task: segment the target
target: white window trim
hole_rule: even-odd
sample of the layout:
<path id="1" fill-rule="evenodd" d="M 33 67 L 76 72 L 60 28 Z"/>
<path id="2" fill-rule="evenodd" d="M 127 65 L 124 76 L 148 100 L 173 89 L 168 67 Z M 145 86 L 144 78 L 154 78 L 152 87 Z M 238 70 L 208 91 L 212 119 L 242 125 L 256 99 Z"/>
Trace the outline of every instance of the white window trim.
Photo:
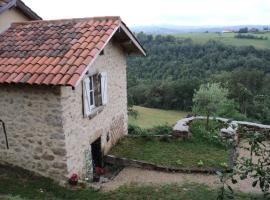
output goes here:
<path id="1" fill-rule="evenodd" d="M 95 104 L 95 87 L 94 83 L 93 78 L 94 75 L 88 76 L 89 80 L 90 78 L 91 84 L 89 82 L 90 85 L 89 84 L 89 92 L 88 90 L 89 95 L 90 99 L 89 97 L 89 106 L 90 112 L 96 107 Z M 93 104 L 91 104 L 91 94 L 92 92 L 92 96 Z M 92 85 L 92 89 L 91 90 L 90 86 L 91 85 Z"/>
<path id="2" fill-rule="evenodd" d="M 94 80 L 93 76 L 94 76 L 97 74 L 99 74 L 101 77 L 101 94 L 102 106 L 99 107 L 101 107 L 105 106 L 108 102 L 108 87 L 107 72 L 101 72 L 101 73 L 92 73 L 84 78 L 83 81 L 83 101 L 84 113 L 84 117 L 89 117 L 95 113 L 95 112 L 100 108 L 95 105 L 95 89 Z M 92 93 L 93 102 L 92 106 L 91 104 L 91 95 Z M 92 88 L 90 88 L 90 80 L 92 84 Z"/>

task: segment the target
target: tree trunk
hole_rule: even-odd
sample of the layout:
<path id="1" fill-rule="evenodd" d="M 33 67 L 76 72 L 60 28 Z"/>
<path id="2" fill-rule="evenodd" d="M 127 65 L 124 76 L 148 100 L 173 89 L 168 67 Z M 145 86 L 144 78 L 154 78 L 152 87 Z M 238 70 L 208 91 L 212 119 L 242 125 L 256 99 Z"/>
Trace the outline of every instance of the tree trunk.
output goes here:
<path id="1" fill-rule="evenodd" d="M 206 130 L 209 130 L 209 114 L 207 114 L 206 126 Z"/>

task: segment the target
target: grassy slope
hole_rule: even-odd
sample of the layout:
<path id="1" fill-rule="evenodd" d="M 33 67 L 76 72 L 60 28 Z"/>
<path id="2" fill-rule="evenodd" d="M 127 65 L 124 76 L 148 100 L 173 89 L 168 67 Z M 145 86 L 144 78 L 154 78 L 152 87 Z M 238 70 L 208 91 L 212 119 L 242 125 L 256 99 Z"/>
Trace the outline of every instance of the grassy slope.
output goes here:
<path id="1" fill-rule="evenodd" d="M 161 125 L 163 125 L 167 123 L 170 125 L 172 125 L 176 123 L 176 121 L 182 118 L 188 114 L 186 112 L 176 111 L 166 110 L 147 108 L 138 106 L 134 106 L 134 109 L 138 111 L 139 114 L 136 120 L 134 117 L 129 117 L 129 123 L 132 124 L 140 126 L 142 128 L 150 128 L 154 126 Z"/>
<path id="2" fill-rule="evenodd" d="M 10 168 L 4 168 L 0 167 L 0 200 L 27 200 L 31 199 L 36 200 L 84 200 L 88 199 L 103 200 L 109 200 L 113 199 L 118 200 L 141 200 L 145 199 L 152 200 L 174 199 L 183 200 L 215 200 L 217 196 L 217 190 L 211 189 L 203 185 L 191 184 L 186 184 L 182 186 L 175 185 L 153 186 L 137 186 L 135 185 L 122 187 L 112 192 L 107 193 L 97 192 L 90 189 L 71 190 L 60 187 L 47 178 L 35 177 L 23 170 Z M 239 193 L 237 193 L 235 200 L 248 200 L 250 195 Z M 3 197 L 7 195 L 9 197 Z"/>
<path id="3" fill-rule="evenodd" d="M 215 40 L 220 41 L 224 43 L 229 45 L 240 46 L 249 46 L 251 45 L 257 48 L 270 48 L 270 32 L 263 34 L 255 34 L 253 35 L 260 36 L 264 36 L 268 37 L 268 40 L 245 39 L 234 38 L 235 33 L 226 33 L 222 34 L 214 33 L 189 33 L 177 34 L 178 37 L 183 38 L 191 38 L 194 42 L 201 43 L 199 44 L 205 43 L 209 40 Z"/>

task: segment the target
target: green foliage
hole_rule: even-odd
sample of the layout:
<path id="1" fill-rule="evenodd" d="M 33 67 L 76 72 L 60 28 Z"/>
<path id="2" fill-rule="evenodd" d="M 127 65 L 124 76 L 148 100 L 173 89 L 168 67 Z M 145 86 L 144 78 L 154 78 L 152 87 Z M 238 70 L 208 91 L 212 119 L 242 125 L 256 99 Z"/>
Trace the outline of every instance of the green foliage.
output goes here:
<path id="1" fill-rule="evenodd" d="M 214 82 L 219 82 L 224 87 L 228 88 L 229 93 L 228 96 L 231 99 L 237 104 L 236 108 L 242 115 L 237 114 L 228 112 L 229 113 L 228 118 L 231 114 L 232 118 L 245 119 L 245 115 L 249 118 L 257 120 L 263 123 L 270 123 L 270 76 L 266 74 L 259 70 L 252 69 L 252 70 L 237 69 L 231 72 L 223 72 L 219 74 L 212 76 L 211 81 Z"/>
<path id="2" fill-rule="evenodd" d="M 249 145 L 242 147 L 251 154 L 247 158 L 247 156 L 239 158 L 237 164 L 235 168 L 235 174 L 239 176 L 241 180 L 247 179 L 249 176 L 253 181 L 252 186 L 255 187 L 258 185 L 264 194 L 265 198 L 270 198 L 270 164 L 269 166 L 270 160 L 270 147 L 268 141 L 266 141 L 266 138 L 269 137 L 269 132 L 265 131 L 265 132 L 253 132 L 247 132 L 246 136 Z"/>
<path id="3" fill-rule="evenodd" d="M 245 28 L 240 28 L 238 32 L 241 33 L 248 33 L 248 27 L 243 27 Z"/>
<path id="4" fill-rule="evenodd" d="M 149 135 L 171 135 L 172 133 L 172 127 L 166 124 L 167 125 L 161 125 L 155 126 L 151 128 L 145 129 L 140 127 L 136 125 L 129 124 L 128 127 L 128 133 L 131 135 L 140 135 L 144 136 Z"/>
<path id="5" fill-rule="evenodd" d="M 231 178 L 232 178 L 232 174 L 230 173 L 222 172 L 218 171 L 216 172 L 218 176 L 221 183 L 221 185 L 219 189 L 218 195 L 216 199 L 217 200 L 234 199 L 235 199 L 234 196 L 234 192 L 232 188 L 228 183 Z"/>
<path id="6" fill-rule="evenodd" d="M 228 101 L 227 96 L 228 98 L 228 90 L 224 88 L 221 87 L 220 84 L 216 83 L 211 83 L 213 84 L 204 84 L 200 86 L 199 90 L 196 91 L 193 98 L 193 112 L 197 114 L 209 116 L 216 116 L 219 111 L 221 111 L 224 106 Z"/>
<path id="7" fill-rule="evenodd" d="M 145 135 L 146 134 L 144 129 L 143 129 L 136 125 L 130 124 L 128 126 L 128 134 L 131 135 Z"/>
<path id="8" fill-rule="evenodd" d="M 128 106 L 128 115 L 133 117 L 133 118 L 137 119 L 138 115 L 139 115 L 138 111 L 133 108 L 133 106 Z"/>
<path id="9" fill-rule="evenodd" d="M 193 138 L 199 141 L 213 145 L 225 147 L 228 144 L 220 138 L 219 135 L 220 129 L 224 127 L 224 124 L 220 122 L 213 120 L 209 121 L 209 125 L 207 130 L 205 124 L 205 123 L 203 120 L 194 120 L 191 124 L 190 129 L 193 135 Z"/>
<path id="10" fill-rule="evenodd" d="M 250 34 L 238 34 L 234 36 L 236 37 L 235 38 L 245 39 L 249 39 L 264 40 L 268 40 L 268 38 L 263 36 L 258 36 Z"/>
<path id="11" fill-rule="evenodd" d="M 160 35 L 154 36 L 141 33 L 137 36 L 148 52 L 148 57 L 138 57 L 132 56 L 128 58 L 128 87 L 129 101 L 136 105 L 143 105 L 149 107 L 166 109 L 185 110 L 190 111 L 193 105 L 192 101 L 194 90 L 198 90 L 199 86 L 203 83 L 209 82 L 220 82 L 224 88 L 229 89 L 229 94 L 228 98 L 234 101 L 227 105 L 221 113 L 223 116 L 236 119 L 245 119 L 246 115 L 248 119 L 257 120 L 263 123 L 270 123 L 269 116 L 269 110 L 270 106 L 265 99 L 258 105 L 254 98 L 263 95 L 270 94 L 270 80 L 269 76 L 270 66 L 270 49 L 256 49 L 251 46 L 239 47 L 226 45 L 220 42 L 214 41 L 209 41 L 202 44 L 195 43 L 190 39 L 182 39 L 176 36 L 164 36 Z M 212 74 L 219 76 L 220 72 L 222 81 L 213 80 Z M 208 40 L 216 34 L 208 33 L 206 40 Z M 225 33 L 222 37 L 226 39 Z M 242 40 L 233 38 L 238 41 Z M 246 44 L 246 42 L 241 43 Z"/>

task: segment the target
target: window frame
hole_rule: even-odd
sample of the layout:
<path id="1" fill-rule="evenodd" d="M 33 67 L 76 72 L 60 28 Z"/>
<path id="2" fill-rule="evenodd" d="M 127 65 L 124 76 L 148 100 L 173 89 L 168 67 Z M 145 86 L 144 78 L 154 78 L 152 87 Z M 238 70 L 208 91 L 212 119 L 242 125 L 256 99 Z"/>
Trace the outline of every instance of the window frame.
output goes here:
<path id="1" fill-rule="evenodd" d="M 89 84 L 89 91 L 86 91 L 90 94 L 88 94 L 90 99 L 89 100 L 89 110 L 90 114 L 92 112 L 95 107 L 96 109 L 95 100 L 95 87 L 93 79 L 94 79 L 94 75 L 90 75 L 92 76 L 89 76 L 86 78 L 90 79 Z M 92 99 L 92 103 L 91 105 L 91 101 Z"/>

